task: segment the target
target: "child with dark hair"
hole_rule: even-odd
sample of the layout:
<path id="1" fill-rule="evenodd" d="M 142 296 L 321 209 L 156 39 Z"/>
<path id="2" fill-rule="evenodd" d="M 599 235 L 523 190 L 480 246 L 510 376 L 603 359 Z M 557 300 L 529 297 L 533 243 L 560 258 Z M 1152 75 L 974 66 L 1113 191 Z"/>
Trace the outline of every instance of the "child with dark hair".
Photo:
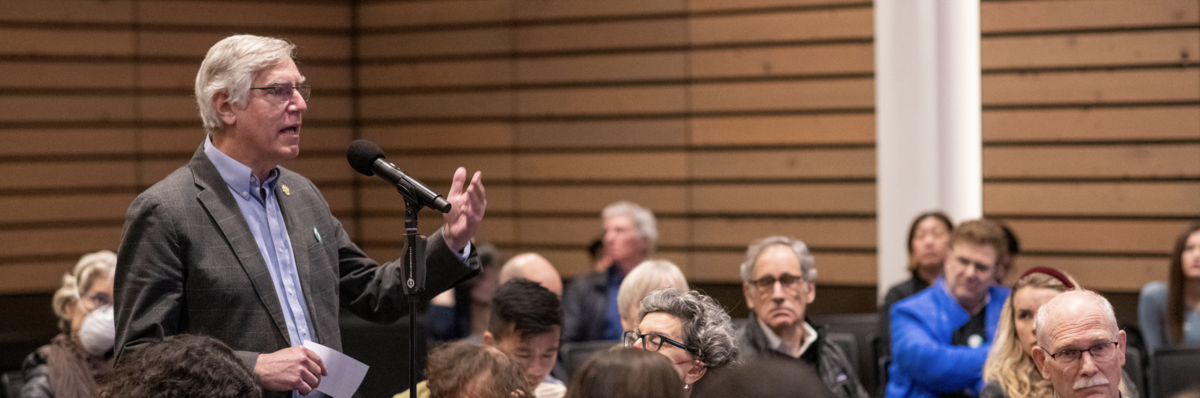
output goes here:
<path id="1" fill-rule="evenodd" d="M 200 335 L 180 334 L 168 337 L 159 342 L 151 343 L 123 357 L 103 386 L 99 396 L 103 398 L 147 398 L 170 397 L 226 398 L 260 397 L 262 393 L 255 375 L 236 356 L 229 346 L 211 337 Z"/>
<path id="2" fill-rule="evenodd" d="M 555 364 L 563 323 L 563 310 L 558 296 L 538 283 L 519 278 L 508 281 L 499 287 L 493 299 L 488 329 L 483 338 L 485 345 L 493 346 L 514 357 L 523 367 L 528 384 L 534 391 L 533 396 L 537 398 L 562 398 L 566 392 L 565 384 L 549 375 Z"/>

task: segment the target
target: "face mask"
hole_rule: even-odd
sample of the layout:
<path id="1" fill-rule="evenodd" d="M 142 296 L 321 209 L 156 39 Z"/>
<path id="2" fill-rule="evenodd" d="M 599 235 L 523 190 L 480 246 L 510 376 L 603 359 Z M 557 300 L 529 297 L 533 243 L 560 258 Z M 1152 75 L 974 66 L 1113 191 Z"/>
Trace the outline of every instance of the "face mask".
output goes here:
<path id="1" fill-rule="evenodd" d="M 79 340 L 86 352 L 94 356 L 101 356 L 114 347 L 115 331 L 115 325 L 112 305 L 106 305 L 95 310 L 88 314 L 82 323 L 79 333 Z"/>

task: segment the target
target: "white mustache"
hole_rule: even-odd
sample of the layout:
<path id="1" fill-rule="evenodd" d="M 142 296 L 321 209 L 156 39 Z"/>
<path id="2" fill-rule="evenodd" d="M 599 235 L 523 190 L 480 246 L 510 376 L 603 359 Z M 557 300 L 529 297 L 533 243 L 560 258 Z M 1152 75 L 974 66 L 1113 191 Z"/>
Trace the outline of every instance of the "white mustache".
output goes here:
<path id="1" fill-rule="evenodd" d="M 1107 385 L 1111 382 L 1101 373 L 1096 373 L 1094 376 L 1083 378 L 1076 381 L 1072 389 L 1082 389 L 1096 386 Z"/>

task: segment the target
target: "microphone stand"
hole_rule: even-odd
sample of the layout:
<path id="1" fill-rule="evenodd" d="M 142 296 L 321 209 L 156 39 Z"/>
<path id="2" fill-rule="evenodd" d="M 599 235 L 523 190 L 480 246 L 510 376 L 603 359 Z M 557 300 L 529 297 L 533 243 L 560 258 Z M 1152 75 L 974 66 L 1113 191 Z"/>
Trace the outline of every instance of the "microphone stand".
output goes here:
<path id="1" fill-rule="evenodd" d="M 405 255 L 406 260 L 402 267 L 404 290 L 409 302 L 409 384 L 410 398 L 417 398 L 417 351 L 416 344 L 417 332 L 416 323 L 419 294 L 424 291 L 425 275 L 425 251 L 426 239 L 417 233 L 418 213 L 422 206 L 409 200 L 405 194 L 405 223 L 407 247 Z M 403 189 L 398 189 L 403 194 Z"/>

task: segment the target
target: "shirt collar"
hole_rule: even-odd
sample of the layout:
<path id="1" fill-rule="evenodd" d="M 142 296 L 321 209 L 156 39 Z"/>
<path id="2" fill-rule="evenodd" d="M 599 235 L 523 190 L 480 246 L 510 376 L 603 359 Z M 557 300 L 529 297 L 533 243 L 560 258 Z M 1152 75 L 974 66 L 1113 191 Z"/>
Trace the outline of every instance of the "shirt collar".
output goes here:
<path id="1" fill-rule="evenodd" d="M 798 351 L 792 352 L 780 352 L 792 357 L 799 358 L 817 339 L 817 331 L 807 321 L 803 321 L 803 327 L 805 331 L 804 338 Z M 769 327 L 760 318 L 756 320 L 768 340 L 769 346 L 778 351 L 783 343 L 781 338 L 775 334 L 771 328 Z"/>
<path id="2" fill-rule="evenodd" d="M 273 191 L 275 183 L 280 175 L 277 167 L 270 172 L 266 181 L 260 184 L 257 177 L 253 175 L 252 169 L 223 153 L 212 144 L 211 136 L 206 136 L 204 147 L 205 154 L 213 164 L 232 191 L 246 199 L 258 196 L 257 191 L 260 186 L 268 191 Z"/>

